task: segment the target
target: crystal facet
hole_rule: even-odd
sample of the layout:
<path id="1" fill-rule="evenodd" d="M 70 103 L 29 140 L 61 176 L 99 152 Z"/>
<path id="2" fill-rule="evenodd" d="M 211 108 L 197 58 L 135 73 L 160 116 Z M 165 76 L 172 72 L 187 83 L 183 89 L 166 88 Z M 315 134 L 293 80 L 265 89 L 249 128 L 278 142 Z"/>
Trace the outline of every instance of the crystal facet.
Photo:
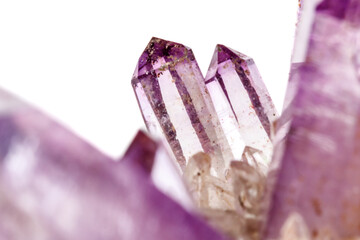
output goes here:
<path id="1" fill-rule="evenodd" d="M 219 99 L 219 95 L 223 95 L 227 105 L 231 112 L 225 117 L 236 119 L 239 125 L 241 137 L 247 146 L 259 149 L 264 152 L 265 158 L 260 162 L 263 164 L 269 164 L 272 152 L 272 144 L 270 139 L 272 123 L 278 116 L 268 92 L 262 80 L 258 70 L 253 60 L 245 55 L 235 51 L 223 45 L 217 45 L 213 58 L 206 77 L 206 84 L 216 109 L 218 104 L 224 104 Z M 209 89 L 216 89 L 222 90 L 216 92 Z M 222 109 L 217 113 L 220 115 Z"/>
<path id="2" fill-rule="evenodd" d="M 296 74 L 299 79 L 293 95 L 293 99 L 289 105 L 289 113 L 284 116 L 290 119 L 287 134 L 276 144 L 273 162 L 279 164 L 279 168 L 268 176 L 270 189 L 274 189 L 271 196 L 264 239 L 279 239 L 282 235 L 289 236 L 296 235 L 295 239 L 307 239 L 308 233 L 311 239 L 357 239 L 360 235 L 360 219 L 359 215 L 360 197 L 359 125 L 360 113 L 360 84 L 356 65 L 354 61 L 358 51 L 360 26 L 358 21 L 360 14 L 360 0 L 326 0 L 318 6 L 310 36 L 305 62 L 298 69 Z M 291 235 L 284 233 L 286 229 L 290 229 Z"/>
<path id="3" fill-rule="evenodd" d="M 192 52 L 188 47 L 177 43 L 171 42 L 156 38 L 152 38 L 150 42 L 140 58 L 133 77 L 132 84 L 134 89 L 146 124 L 149 131 L 160 136 L 164 135 L 181 168 L 184 169 L 186 164 L 190 157 L 199 152 L 204 152 L 210 156 L 212 163 L 212 167 L 219 176 L 223 176 L 226 169 L 229 165 L 231 160 L 235 158 L 234 150 L 241 153 L 244 146 L 243 141 L 238 137 L 231 139 L 225 135 L 228 133 L 233 135 L 237 133 L 238 129 L 236 122 L 232 120 L 223 122 L 218 116 L 212 103 L 202 75 Z"/>
<path id="4" fill-rule="evenodd" d="M 120 162 L 113 161 L 41 113 L 6 93 L 0 90 L 0 208 L 1 212 L 0 239 L 14 240 L 33 239 L 87 239 L 91 240 L 106 239 L 165 239 L 225 239 L 204 223 L 204 221 L 186 211 L 178 204 L 157 190 L 150 177 L 150 172 L 154 170 L 156 162 L 158 145 L 142 133 L 138 134 L 128 151 Z"/>

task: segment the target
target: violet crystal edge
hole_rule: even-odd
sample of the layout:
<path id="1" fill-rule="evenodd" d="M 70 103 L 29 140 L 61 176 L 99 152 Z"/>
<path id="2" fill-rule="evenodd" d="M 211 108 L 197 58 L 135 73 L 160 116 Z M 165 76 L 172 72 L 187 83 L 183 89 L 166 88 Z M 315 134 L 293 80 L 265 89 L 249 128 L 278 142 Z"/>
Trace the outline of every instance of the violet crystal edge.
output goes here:
<path id="1" fill-rule="evenodd" d="M 156 188 L 151 177 L 155 167 L 161 145 L 141 132 L 136 136 L 122 160 L 117 162 L 104 155 L 45 115 L 0 89 L 0 208 L 1 214 L 0 223 L 0 239 L 12 240 L 35 239 L 87 239 L 91 240 L 112 239 L 145 239 L 226 239 L 210 227 L 200 218 L 186 210 L 161 192 Z M 163 161 L 172 161 L 162 154 Z"/>

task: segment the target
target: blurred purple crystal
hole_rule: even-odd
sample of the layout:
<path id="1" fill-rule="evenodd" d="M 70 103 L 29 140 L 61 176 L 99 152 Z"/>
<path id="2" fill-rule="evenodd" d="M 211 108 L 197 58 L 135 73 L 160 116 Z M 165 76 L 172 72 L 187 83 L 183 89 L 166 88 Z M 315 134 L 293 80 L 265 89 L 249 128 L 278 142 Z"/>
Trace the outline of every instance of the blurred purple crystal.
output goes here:
<path id="1" fill-rule="evenodd" d="M 159 145 L 142 133 L 138 134 L 123 158 L 120 162 L 113 161 L 44 115 L 4 92 L 0 90 L 0 214 L 0 239 L 14 240 L 33 239 L 132 239 L 170 239 L 224 239 L 201 220 L 188 212 L 172 200 L 156 189 L 150 177 L 158 156 Z"/>
<path id="2" fill-rule="evenodd" d="M 231 113 L 223 117 L 231 118 L 235 118 L 239 125 L 241 137 L 247 146 L 257 149 L 263 152 L 266 157 L 259 163 L 267 165 L 270 161 L 272 152 L 272 144 L 270 139 L 272 124 L 278 115 L 267 90 L 262 80 L 259 72 L 253 60 L 247 56 L 231 49 L 223 45 L 217 45 L 215 52 L 206 77 L 206 85 L 216 110 L 218 105 L 229 105 L 227 109 L 231 109 Z M 219 108 L 218 114 L 224 113 L 223 108 Z M 226 101 L 224 104 L 221 100 L 221 96 Z M 240 156 L 243 154 L 241 150 Z"/>
<path id="3" fill-rule="evenodd" d="M 286 117 L 289 121 L 287 132 L 282 139 L 277 142 L 274 154 L 273 164 L 279 164 L 279 168 L 269 174 L 269 185 L 273 190 L 270 200 L 270 205 L 264 239 L 290 239 L 289 236 L 299 239 L 354 239 L 360 236 L 360 217 L 359 213 L 360 199 L 360 161 L 359 140 L 360 92 L 358 56 L 359 56 L 360 8 L 360 0 L 325 0 L 317 8 L 308 43 L 302 45 L 307 47 L 305 53 L 305 62 L 296 67 L 294 74 L 296 85 L 292 94 L 286 94 L 292 98 L 282 117 Z M 290 232 L 297 233 L 297 236 L 286 234 Z"/>

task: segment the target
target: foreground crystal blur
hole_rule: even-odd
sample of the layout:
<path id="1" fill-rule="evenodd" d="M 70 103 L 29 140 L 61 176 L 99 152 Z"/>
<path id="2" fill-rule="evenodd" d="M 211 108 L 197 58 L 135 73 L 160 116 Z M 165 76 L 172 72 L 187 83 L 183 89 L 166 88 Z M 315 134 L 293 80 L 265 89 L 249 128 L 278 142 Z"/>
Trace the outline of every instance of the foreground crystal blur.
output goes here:
<path id="1" fill-rule="evenodd" d="M 360 12 L 360 0 L 325 0 L 317 7 L 307 49 L 305 62 L 297 66 L 293 73 L 295 86 L 282 117 L 288 121 L 286 129 L 287 133 L 279 134 L 274 155 L 273 164 L 277 166 L 269 176 L 270 194 L 270 202 L 264 239 L 278 239 L 283 234 L 283 230 L 296 223 L 295 229 L 302 230 L 298 233 L 297 240 L 307 235 L 312 239 L 357 239 L 360 235 L 360 217 L 359 213 L 360 199 L 359 123 L 360 113 L 360 87 L 357 60 L 359 54 Z"/>
<path id="2" fill-rule="evenodd" d="M 3 91 L 0 91 L 0 233 L 0 239 L 13 240 L 33 239 L 40 240 L 57 239 L 61 240 L 76 239 L 98 240 L 103 239 L 127 239 L 131 240 L 150 239 L 215 239 L 226 239 L 206 225 L 196 214 L 187 211 L 156 188 L 151 176 L 157 168 L 157 162 L 172 161 L 162 153 L 161 146 L 140 132 L 136 137 L 121 161 L 116 162 L 108 158 L 43 114 Z M 181 195 L 172 193 L 173 198 L 184 199 Z"/>

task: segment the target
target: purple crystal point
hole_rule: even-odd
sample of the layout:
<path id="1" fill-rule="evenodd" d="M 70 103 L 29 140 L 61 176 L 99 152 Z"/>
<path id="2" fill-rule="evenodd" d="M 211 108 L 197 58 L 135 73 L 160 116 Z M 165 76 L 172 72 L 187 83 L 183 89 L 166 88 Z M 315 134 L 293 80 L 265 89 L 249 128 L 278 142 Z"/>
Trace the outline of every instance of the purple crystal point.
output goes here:
<path id="1" fill-rule="evenodd" d="M 136 228 L 132 230 L 128 230 L 131 234 L 123 239 L 143 239 L 145 235 L 147 239 L 208 239 L 225 239 L 194 215 L 192 215 L 166 196 L 157 190 L 153 184 L 152 179 L 147 178 L 147 173 L 137 166 L 129 163 L 131 159 L 134 162 L 141 162 L 140 159 L 152 152 L 151 156 L 156 156 L 153 160 L 155 169 L 159 156 L 158 150 L 162 150 L 161 145 L 157 144 L 147 137 L 144 133 L 139 132 L 124 157 L 121 163 L 121 172 L 128 172 L 122 176 L 124 185 L 128 181 L 132 182 L 127 188 L 127 193 L 129 196 L 125 205 L 126 209 L 131 213 L 128 220 L 136 224 Z M 148 151 L 151 149 L 155 150 L 152 146 L 156 145 L 156 151 Z M 142 157 L 139 152 L 147 154 Z M 141 230 L 137 229 L 141 225 Z M 124 161 L 127 157 L 128 161 Z M 169 158 L 167 161 L 171 161 Z M 164 158 L 163 154 L 161 157 Z"/>
<path id="2" fill-rule="evenodd" d="M 298 236 L 306 236 L 308 232 L 312 239 L 354 239 L 360 236 L 360 219 L 359 215 L 360 195 L 359 127 L 360 101 L 360 84 L 354 57 L 358 54 L 358 41 L 359 25 L 354 24 L 352 13 L 355 9 L 347 7 L 349 1 L 324 1 L 318 8 L 312 28 L 306 56 L 306 62 L 298 67 L 296 74 L 298 79 L 293 99 L 289 105 L 289 112 L 291 119 L 289 123 L 289 131 L 281 143 L 276 145 L 273 161 L 280 164 L 278 170 L 269 174 L 269 185 L 273 190 L 271 196 L 264 239 L 279 239 L 289 229 L 297 230 L 302 229 Z M 355 6 L 360 3 L 360 0 L 350 2 Z M 296 221 L 297 227 L 293 224 Z"/>
<path id="3" fill-rule="evenodd" d="M 187 209 L 193 210 L 194 206 L 192 198 L 189 193 L 181 176 L 172 159 L 165 148 L 162 143 L 156 142 L 143 132 L 139 130 L 132 143 L 126 152 L 121 163 L 126 164 L 130 167 L 134 167 L 142 170 L 151 177 L 151 179 L 156 187 L 161 191 Z"/>
<path id="4" fill-rule="evenodd" d="M 133 144 L 130 144 L 130 146 L 127 150 L 124 157 L 123 158 L 123 163 L 127 163 L 133 165 L 142 169 L 146 172 L 150 174 L 152 170 L 154 163 L 155 159 L 155 155 L 158 148 L 158 144 L 155 142 L 144 133 L 140 130 L 135 137 L 133 141 Z M 140 149 L 138 146 L 139 144 L 141 147 Z"/>
<path id="5" fill-rule="evenodd" d="M 31 239 L 87 239 L 91 240 L 106 239 L 145 239 L 224 239 L 201 220 L 186 211 L 179 205 L 157 190 L 149 176 L 148 170 L 151 163 L 155 161 L 159 145 L 141 133 L 138 134 L 121 162 L 113 161 L 44 115 L 4 92 L 0 91 L 0 206 L 1 212 L 0 239 L 14 240 Z"/>
<path id="6" fill-rule="evenodd" d="M 192 52 L 188 47 L 177 43 L 171 42 L 156 38 L 152 38 L 150 42 L 140 58 L 132 80 L 132 84 L 134 89 L 146 124 L 149 131 L 160 136 L 165 136 L 166 140 L 178 162 L 182 170 L 190 157 L 199 152 L 204 152 L 210 155 L 212 159 L 214 169 L 219 175 L 223 175 L 226 167 L 234 157 L 233 144 L 225 134 L 225 132 L 230 132 L 237 127 L 235 123 L 221 121 L 216 113 L 208 92 L 205 86 L 204 79 Z M 239 137 L 237 149 L 243 149 L 243 144 Z"/>
<path id="7" fill-rule="evenodd" d="M 272 123 L 277 117 L 277 113 L 267 90 L 262 80 L 254 61 L 250 58 L 223 45 L 217 45 L 213 58 L 206 77 L 206 84 L 216 109 L 218 104 L 226 104 L 231 111 L 228 115 L 237 120 L 240 130 L 241 137 L 244 141 L 246 145 L 260 150 L 264 152 L 266 156 L 263 163 L 267 164 L 270 160 L 272 151 L 272 144 L 270 138 Z M 218 95 L 224 95 L 223 99 L 226 99 L 226 103 L 219 101 Z M 214 89 L 221 89 L 221 92 L 212 90 Z"/>

